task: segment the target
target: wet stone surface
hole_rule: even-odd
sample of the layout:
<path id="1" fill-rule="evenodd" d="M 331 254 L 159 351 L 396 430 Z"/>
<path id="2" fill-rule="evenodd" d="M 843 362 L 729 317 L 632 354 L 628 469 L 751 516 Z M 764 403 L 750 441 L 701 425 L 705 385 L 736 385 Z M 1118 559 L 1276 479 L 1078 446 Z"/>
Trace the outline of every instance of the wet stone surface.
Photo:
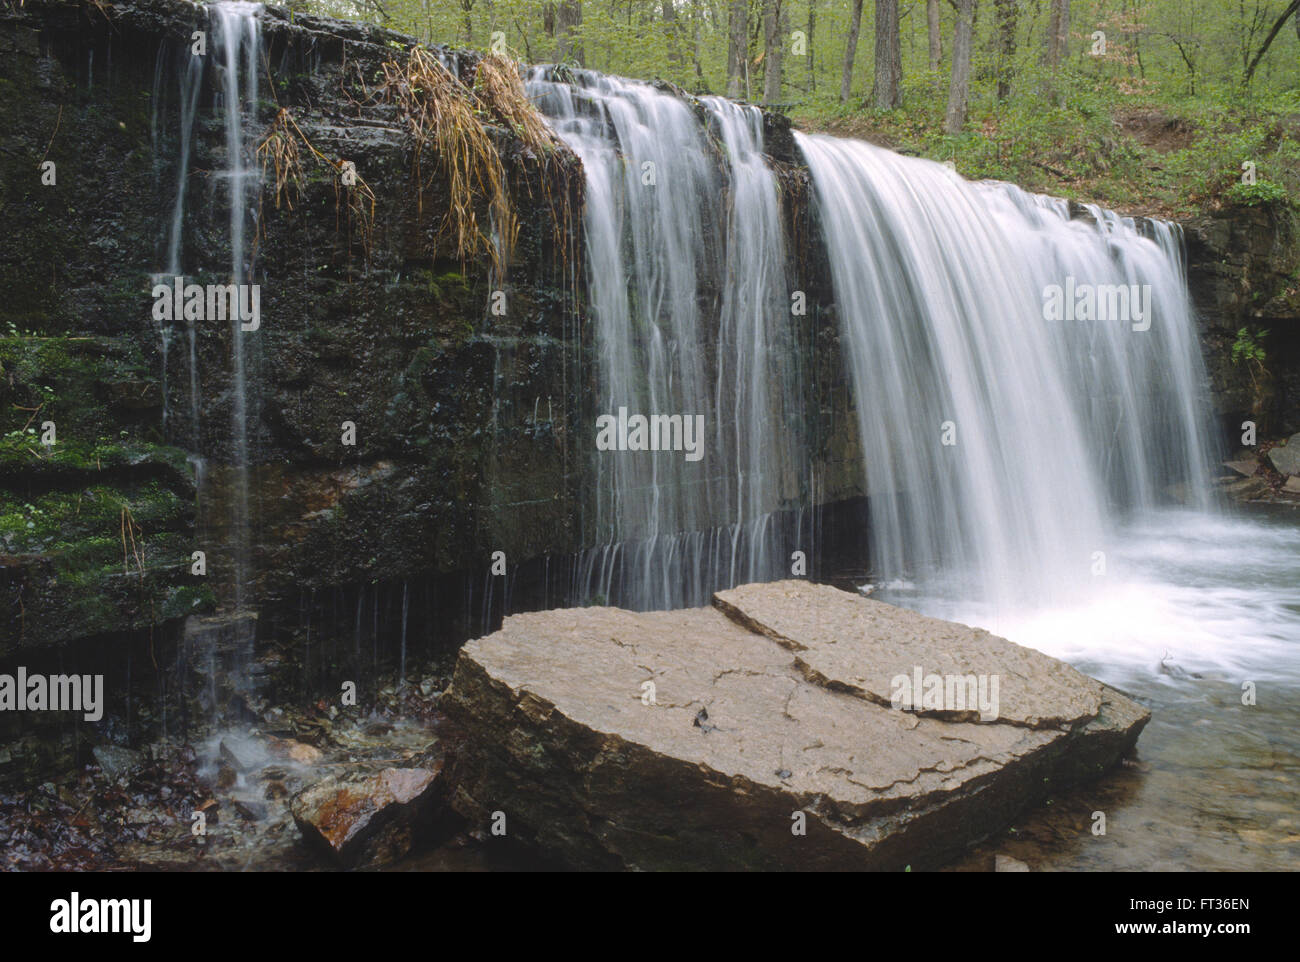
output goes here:
<path id="1" fill-rule="evenodd" d="M 715 608 L 639 613 L 607 608 L 569 609 L 508 617 L 501 631 L 465 645 L 443 706 L 465 742 L 449 768 L 452 806 L 472 823 L 485 824 L 499 811 L 512 819 L 510 833 L 578 868 L 697 868 L 896 869 L 940 864 L 971 841 L 995 830 L 1050 786 L 1096 775 L 1116 762 L 1135 740 L 1149 715 L 1129 699 L 1043 656 L 966 628 L 972 647 L 964 653 L 987 671 L 1024 672 L 1028 662 L 1064 681 L 1056 708 L 1032 714 L 1067 719 L 1054 727 L 924 717 L 860 697 L 860 689 L 807 670 L 799 660 L 833 640 L 848 664 L 867 665 L 876 650 L 856 619 L 890 607 L 849 596 L 816 598 L 803 583 L 781 582 L 729 593 L 733 618 Z M 925 652 L 927 618 L 901 612 L 891 639 L 911 656 Z M 796 651 L 751 627 L 760 621 L 818 627 L 819 638 L 793 630 L 808 643 Z M 1072 716 L 1066 706 L 1095 705 L 1092 716 Z M 803 816 L 807 834 L 792 831 L 792 819 Z"/>

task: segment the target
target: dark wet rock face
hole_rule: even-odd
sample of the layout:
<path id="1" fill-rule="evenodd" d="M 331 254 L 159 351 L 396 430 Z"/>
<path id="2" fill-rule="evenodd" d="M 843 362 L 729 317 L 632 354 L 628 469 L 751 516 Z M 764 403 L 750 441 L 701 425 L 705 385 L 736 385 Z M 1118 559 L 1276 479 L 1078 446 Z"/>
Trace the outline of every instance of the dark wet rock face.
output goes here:
<path id="1" fill-rule="evenodd" d="M 256 144 L 283 108 L 326 162 L 315 163 L 304 142 L 305 173 L 289 204 L 278 204 L 271 175 L 260 202 L 251 281 L 261 285 L 261 329 L 247 336 L 250 515 L 256 523 L 248 598 L 297 604 L 301 590 L 480 569 L 494 550 L 516 562 L 578 547 L 578 432 L 585 423 L 587 351 L 574 279 L 581 275 L 581 169 L 564 149 L 540 159 L 505 128 L 490 126 L 520 229 L 507 276 L 493 279 L 485 258 L 461 259 L 439 227 L 450 203 L 441 177 L 416 174 L 405 120 L 371 94 L 383 63 L 405 54 L 410 39 L 371 27 L 267 10 L 263 14 L 264 69 L 245 135 Z M 0 586 L 6 606 L 0 656 L 22 644 L 45 644 L 165 623 L 229 598 L 230 500 L 236 496 L 230 324 L 198 324 L 191 369 L 187 327 L 152 320 L 152 278 L 164 268 L 180 166 L 180 94 L 192 30 L 208 26 L 203 6 L 160 0 L 99 6 L 33 1 L 0 15 L 0 117 L 15 148 L 0 159 L 0 197 L 9 220 L 0 244 L 0 402 L 5 410 L 0 451 Z M 220 282 L 230 262 L 228 203 L 212 172 L 228 165 L 217 70 L 208 67 L 199 90 L 180 249 L 180 271 L 194 283 Z M 375 194 L 373 234 L 366 236 L 328 164 L 348 159 Z M 125 571 L 119 528 L 123 509 L 140 524 L 142 571 Z M 195 548 L 207 548 L 209 571 L 197 578 L 188 563 Z M 38 435 L 45 419 L 57 423 L 58 442 L 46 449 Z M 572 212 L 568 236 L 556 238 L 554 210 Z M 56 164 L 57 183 L 41 184 L 41 159 Z M 199 490 L 187 453 L 207 462 Z M 88 513 L 86 488 L 112 507 Z M 343 422 L 356 424 L 356 445 L 342 445 Z M 505 294 L 504 313 L 488 311 L 494 289 Z M 472 79 L 475 60 L 466 54 L 459 65 Z"/>
<path id="2" fill-rule="evenodd" d="M 1195 217 L 1185 224 L 1188 255 L 1188 285 L 1201 322 L 1201 335 L 1215 413 L 1222 418 L 1231 449 L 1238 445 L 1242 419 L 1257 420 L 1261 435 L 1286 434 L 1300 429 L 1300 289 L 1295 280 L 1300 257 L 1300 234 L 1295 213 L 1281 206 L 1230 207 Z M 1233 362 L 1233 346 L 1243 326 L 1253 334 L 1269 332 L 1260 342 L 1267 356 L 1262 370 L 1241 361 Z"/>
<path id="3" fill-rule="evenodd" d="M 1149 714 L 1124 696 L 1051 659 L 983 633 L 806 583 L 784 582 L 719 593 L 714 608 L 640 614 L 602 607 L 511 616 L 499 633 L 466 644 L 442 706 L 465 736 L 448 770 L 452 806 L 475 825 L 504 824 L 506 835 L 580 868 L 898 869 L 936 864 L 1003 825 L 1049 789 L 1103 772 L 1132 747 Z M 962 711 L 904 711 L 882 702 L 880 680 L 919 667 L 927 674 L 965 673 L 1006 680 L 1006 697 L 989 721 L 970 720 Z"/>

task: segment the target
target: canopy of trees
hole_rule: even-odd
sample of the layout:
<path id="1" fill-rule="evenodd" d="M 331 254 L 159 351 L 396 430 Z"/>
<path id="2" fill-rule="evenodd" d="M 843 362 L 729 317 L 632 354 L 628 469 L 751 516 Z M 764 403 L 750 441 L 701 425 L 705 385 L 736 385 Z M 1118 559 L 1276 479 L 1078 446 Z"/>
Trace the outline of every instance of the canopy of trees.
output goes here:
<path id="1" fill-rule="evenodd" d="M 295 5 L 341 16 L 364 17 L 425 39 L 487 49 L 496 40 L 531 62 L 566 60 L 622 75 L 666 78 L 696 92 L 726 93 L 729 79 L 739 77 L 740 96 L 785 102 L 804 99 L 820 90 L 834 95 L 848 65 L 851 95 L 879 106 L 897 105 L 894 88 L 933 81 L 931 74 L 951 71 L 957 29 L 968 7 L 972 23 L 972 79 L 1001 83 L 1004 97 L 1023 66 L 1037 62 L 1055 68 L 1068 61 L 1082 68 L 1179 91 L 1197 86 L 1254 83 L 1295 85 L 1300 76 L 1300 0 L 357 0 L 306 0 Z M 1105 33 L 1105 55 L 1093 52 L 1095 32 Z"/>
<path id="2" fill-rule="evenodd" d="M 1074 161 L 1018 149 L 1025 138 L 1109 137 L 1094 121 L 1100 113 L 1117 122 L 1137 110 L 1155 108 L 1173 123 L 1218 126 L 1217 141 L 1253 125 L 1273 126 L 1256 140 L 1275 150 L 1280 140 L 1297 140 L 1284 118 L 1300 116 L 1300 0 L 297 0 L 295 8 L 368 19 L 432 42 L 509 52 L 528 62 L 562 61 L 633 77 L 668 79 L 695 93 L 717 93 L 792 110 L 800 124 L 865 135 L 871 129 L 892 145 L 935 154 L 935 135 L 951 139 L 945 150 L 968 174 L 1032 178 L 1031 168 L 1048 171 L 1058 183 Z M 981 133 L 999 145 L 976 152 L 957 138 Z M 1202 181 L 1220 176 L 1200 171 Z"/>

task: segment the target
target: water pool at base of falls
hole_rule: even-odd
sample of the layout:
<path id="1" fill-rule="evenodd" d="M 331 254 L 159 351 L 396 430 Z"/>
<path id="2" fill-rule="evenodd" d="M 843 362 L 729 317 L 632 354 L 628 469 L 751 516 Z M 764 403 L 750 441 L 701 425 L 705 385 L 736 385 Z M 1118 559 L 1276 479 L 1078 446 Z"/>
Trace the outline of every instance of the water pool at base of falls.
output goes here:
<path id="1" fill-rule="evenodd" d="M 948 591 L 883 586 L 870 597 L 981 627 L 1059 658 L 1134 697 L 1153 713 L 1131 760 L 1094 783 L 1063 791 L 952 865 L 953 870 L 987 871 L 995 854 L 1011 855 L 1038 870 L 1293 870 L 1300 859 L 1300 599 L 1300 511 L 1246 511 L 1230 516 L 1171 510 L 1135 519 L 1113 537 L 1106 570 L 1073 604 L 1005 609 L 963 600 L 955 582 Z M 1106 835 L 1092 834 L 1098 810 L 1106 815 Z M 1253 688 L 1254 705 L 1242 704 Z"/>

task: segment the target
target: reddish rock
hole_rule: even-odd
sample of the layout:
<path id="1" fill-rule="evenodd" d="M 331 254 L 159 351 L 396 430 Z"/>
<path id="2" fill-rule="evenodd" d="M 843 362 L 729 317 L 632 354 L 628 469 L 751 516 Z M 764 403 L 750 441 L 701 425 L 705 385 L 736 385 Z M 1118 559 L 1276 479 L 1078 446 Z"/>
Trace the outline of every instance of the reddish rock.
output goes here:
<path id="1" fill-rule="evenodd" d="M 346 867 L 382 865 L 395 860 L 406 854 L 430 824 L 437 807 L 440 761 L 431 768 L 411 769 L 389 768 L 367 777 L 355 775 L 332 777 L 304 790 L 294 798 L 291 809 L 294 819 L 307 843 L 325 852 L 337 863 Z"/>

